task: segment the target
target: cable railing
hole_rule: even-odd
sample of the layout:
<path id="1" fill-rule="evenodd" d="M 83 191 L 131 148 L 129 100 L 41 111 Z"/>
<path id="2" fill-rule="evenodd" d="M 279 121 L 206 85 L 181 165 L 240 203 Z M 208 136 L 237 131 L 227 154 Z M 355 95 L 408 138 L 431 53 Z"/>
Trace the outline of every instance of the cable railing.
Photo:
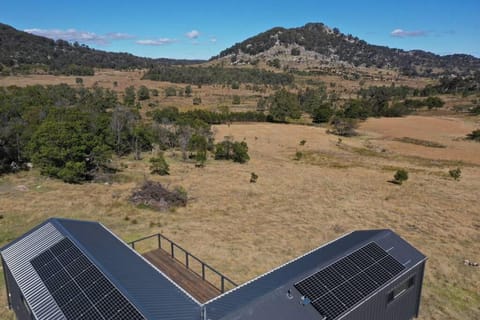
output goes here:
<path id="1" fill-rule="evenodd" d="M 133 249 L 136 249 L 135 245 L 140 242 L 155 238 L 157 238 L 158 249 L 161 249 L 170 255 L 174 259 L 191 271 L 216 288 L 222 293 L 234 288 L 238 285 L 229 278 L 224 275 L 182 247 L 166 237 L 159 233 L 141 238 L 128 243 Z M 208 272 L 212 273 L 218 277 L 219 282 L 209 280 L 207 276 Z M 195 262 L 199 264 L 200 266 L 199 270 L 192 267 Z"/>

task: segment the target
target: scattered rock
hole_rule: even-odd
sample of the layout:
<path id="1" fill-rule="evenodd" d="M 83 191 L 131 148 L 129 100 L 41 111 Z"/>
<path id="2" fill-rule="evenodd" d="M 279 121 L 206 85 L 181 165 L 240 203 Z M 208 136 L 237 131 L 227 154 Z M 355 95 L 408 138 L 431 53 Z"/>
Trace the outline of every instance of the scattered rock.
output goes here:
<path id="1" fill-rule="evenodd" d="M 464 260 L 464 265 L 474 267 L 478 267 L 480 266 L 478 262 L 474 262 L 467 259 Z"/>
<path id="2" fill-rule="evenodd" d="M 23 185 L 19 185 L 14 188 L 18 191 L 20 191 L 25 192 L 29 190 L 27 186 Z"/>

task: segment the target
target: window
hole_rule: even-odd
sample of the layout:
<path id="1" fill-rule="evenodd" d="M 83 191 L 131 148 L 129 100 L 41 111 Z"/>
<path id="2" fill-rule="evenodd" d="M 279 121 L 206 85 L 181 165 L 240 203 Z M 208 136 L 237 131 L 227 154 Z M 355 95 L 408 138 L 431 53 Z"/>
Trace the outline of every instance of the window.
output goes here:
<path id="1" fill-rule="evenodd" d="M 390 303 L 400 297 L 412 287 L 414 286 L 415 282 L 415 276 L 412 276 L 393 289 L 394 290 L 390 291 L 387 297 L 387 303 Z"/>

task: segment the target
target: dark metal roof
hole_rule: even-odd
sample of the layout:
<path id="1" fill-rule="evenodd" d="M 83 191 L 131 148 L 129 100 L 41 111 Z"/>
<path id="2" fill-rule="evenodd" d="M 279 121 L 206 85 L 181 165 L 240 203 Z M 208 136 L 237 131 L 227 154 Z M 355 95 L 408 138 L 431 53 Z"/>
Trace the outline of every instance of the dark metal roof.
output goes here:
<path id="1" fill-rule="evenodd" d="M 346 256 L 367 244 L 373 242 L 386 251 L 403 265 L 405 269 L 399 276 L 403 274 L 424 261 L 426 257 L 390 230 L 373 230 L 371 231 L 357 231 L 346 235 L 306 254 L 245 284 L 230 291 L 206 303 L 205 307 L 207 318 L 212 320 L 227 319 L 262 319 L 262 317 L 280 319 L 318 319 L 319 316 L 312 307 L 305 308 L 296 300 L 289 304 L 285 298 L 287 290 L 293 290 L 294 284 Z M 265 313 L 272 311 L 264 307 L 273 301 L 280 301 L 276 305 L 275 315 Z"/>
<path id="2" fill-rule="evenodd" d="M 70 239 L 100 270 L 135 307 L 148 319 L 176 319 L 181 320 L 200 319 L 201 307 L 199 303 L 182 289 L 128 246 L 100 223 L 53 218 L 49 220 L 0 250 L 6 264 L 10 269 L 32 310 L 38 319 L 62 319 L 63 315 L 43 283 L 31 265 L 30 260 L 45 250 L 51 247 L 66 237 Z M 44 298 L 48 303 L 41 302 Z"/>

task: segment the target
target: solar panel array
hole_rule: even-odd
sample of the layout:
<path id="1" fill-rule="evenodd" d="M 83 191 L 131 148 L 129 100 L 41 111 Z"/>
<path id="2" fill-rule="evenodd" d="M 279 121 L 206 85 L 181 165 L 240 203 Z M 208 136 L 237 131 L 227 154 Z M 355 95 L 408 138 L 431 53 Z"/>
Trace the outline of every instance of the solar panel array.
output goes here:
<path id="1" fill-rule="evenodd" d="M 112 319 L 139 320 L 145 319 L 137 310 L 99 270 L 67 237 L 29 261 L 34 268 L 65 316 L 67 320 L 94 320 L 101 319 L 108 320 Z"/>
<path id="2" fill-rule="evenodd" d="M 366 297 L 406 269 L 403 265 L 376 244 L 372 242 L 294 285 L 299 292 L 310 300 L 315 309 L 323 316 L 325 320 L 332 320 L 336 319 Z"/>

